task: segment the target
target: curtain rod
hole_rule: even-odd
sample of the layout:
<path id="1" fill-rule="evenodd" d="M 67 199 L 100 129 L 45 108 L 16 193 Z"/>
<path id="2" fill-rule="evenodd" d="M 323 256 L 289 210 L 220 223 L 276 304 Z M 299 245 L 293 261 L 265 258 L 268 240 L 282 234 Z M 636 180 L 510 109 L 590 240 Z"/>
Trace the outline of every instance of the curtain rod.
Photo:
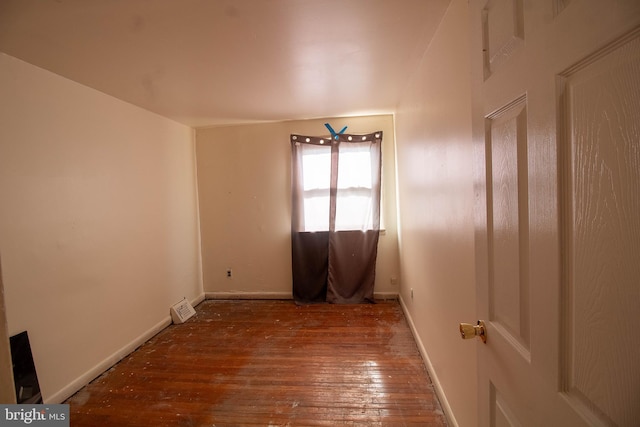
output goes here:
<path id="1" fill-rule="evenodd" d="M 336 134 L 336 141 L 358 143 L 356 142 L 369 141 L 373 141 L 374 143 L 382 139 L 383 131 L 377 131 L 365 134 Z M 303 143 L 310 143 L 323 145 L 331 141 L 333 137 L 327 136 L 328 137 L 320 136 L 309 136 L 297 134 L 291 134 L 290 137 L 291 142 L 295 142 L 296 144 Z"/>

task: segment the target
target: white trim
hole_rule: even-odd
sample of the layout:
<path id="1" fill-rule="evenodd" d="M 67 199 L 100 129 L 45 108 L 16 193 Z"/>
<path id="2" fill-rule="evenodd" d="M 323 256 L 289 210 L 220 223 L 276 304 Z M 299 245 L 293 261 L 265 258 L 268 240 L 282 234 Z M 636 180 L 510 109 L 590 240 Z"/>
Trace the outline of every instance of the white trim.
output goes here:
<path id="1" fill-rule="evenodd" d="M 205 295 L 206 299 L 227 299 L 238 300 L 245 299 L 249 300 L 254 299 L 279 299 L 290 300 L 294 298 L 290 292 L 255 292 L 234 291 L 230 292 L 206 292 Z M 391 300 L 398 300 L 398 292 L 374 292 L 374 299 Z"/>
<path id="2" fill-rule="evenodd" d="M 171 324 L 171 317 L 168 315 L 151 328 L 120 349 L 115 352 L 106 358 L 60 390 L 46 399 L 46 403 L 53 404 L 62 403 L 86 385 L 106 371 L 147 341 Z"/>
<path id="3" fill-rule="evenodd" d="M 419 335 L 407 307 L 404 302 L 401 295 L 397 296 L 417 345 L 426 367 L 434 387 L 436 393 L 447 419 L 449 426 L 454 427 L 458 427 L 458 424 L 441 385 L 429 357 L 427 352 Z"/>
<path id="4" fill-rule="evenodd" d="M 374 292 L 374 299 L 379 300 L 377 299 L 384 300 L 397 300 L 399 296 L 398 292 Z"/>
<path id="5" fill-rule="evenodd" d="M 291 292 L 256 292 L 234 291 L 229 292 L 205 292 L 205 299 L 232 299 L 234 300 L 239 299 L 284 299 L 288 300 L 293 299 Z"/>

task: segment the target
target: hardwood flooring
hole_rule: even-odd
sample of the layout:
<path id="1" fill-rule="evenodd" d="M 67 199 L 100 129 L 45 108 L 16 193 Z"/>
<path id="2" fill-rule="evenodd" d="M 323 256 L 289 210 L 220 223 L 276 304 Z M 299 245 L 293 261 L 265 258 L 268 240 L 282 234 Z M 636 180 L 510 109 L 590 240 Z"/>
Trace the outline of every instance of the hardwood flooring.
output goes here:
<path id="1" fill-rule="evenodd" d="M 352 305 L 332 305 L 326 304 L 299 306 L 290 301 L 234 301 L 206 300 L 196 308 L 197 314 L 184 324 L 168 327 L 68 400 L 72 426 L 326 426 L 349 425 L 384 426 L 446 426 L 446 421 L 412 335 L 397 301 L 381 301 L 376 304 Z"/>

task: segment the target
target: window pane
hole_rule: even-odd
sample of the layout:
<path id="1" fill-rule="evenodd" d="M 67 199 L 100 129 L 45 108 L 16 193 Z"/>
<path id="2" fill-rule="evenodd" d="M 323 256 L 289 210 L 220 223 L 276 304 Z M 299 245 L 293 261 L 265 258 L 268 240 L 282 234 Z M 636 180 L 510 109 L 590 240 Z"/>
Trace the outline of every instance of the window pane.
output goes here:
<path id="1" fill-rule="evenodd" d="M 305 197 L 304 202 L 304 231 L 329 231 L 329 196 L 327 190 L 327 195 L 318 197 Z"/>
<path id="2" fill-rule="evenodd" d="M 372 228 L 372 219 L 371 198 L 367 196 L 361 196 L 351 195 L 337 198 L 336 215 L 336 230 L 366 230 Z"/>
<path id="3" fill-rule="evenodd" d="M 331 159 L 330 147 L 319 147 L 319 149 L 310 150 L 302 156 L 303 190 L 305 191 L 315 189 L 328 189 L 330 185 Z"/>
<path id="4" fill-rule="evenodd" d="M 341 146 L 339 156 L 338 188 L 360 187 L 371 188 L 372 184 L 371 179 L 371 165 L 370 152 L 368 147 L 356 147 L 342 148 Z"/>
<path id="5" fill-rule="evenodd" d="M 372 211 L 370 190 L 372 185 L 371 149 L 368 144 L 346 143 L 339 146 L 338 177 L 338 187 L 336 205 L 336 230 L 366 230 L 372 228 Z M 304 231 L 327 231 L 329 227 L 329 190 L 331 178 L 331 146 L 303 145 L 302 158 L 302 176 L 304 220 Z"/>

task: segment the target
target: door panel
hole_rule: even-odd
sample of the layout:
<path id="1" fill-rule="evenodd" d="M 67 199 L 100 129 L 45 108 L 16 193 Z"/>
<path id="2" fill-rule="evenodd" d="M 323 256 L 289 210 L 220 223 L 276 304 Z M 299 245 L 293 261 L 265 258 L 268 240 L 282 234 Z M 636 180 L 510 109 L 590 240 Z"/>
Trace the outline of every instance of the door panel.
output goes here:
<path id="1" fill-rule="evenodd" d="M 640 418 L 640 346 L 631 339 L 640 321 L 640 124 L 640 5 L 636 0 L 487 0 L 470 2 L 474 144 L 476 148 L 476 274 L 479 317 L 486 321 L 487 344 L 478 344 L 479 426 L 528 426 L 551 425 L 574 426 L 633 426 Z"/>
<path id="2" fill-rule="evenodd" d="M 490 388 L 491 394 L 490 393 L 491 404 L 491 425 L 498 427 L 518 427 L 522 425 L 517 419 L 512 410 L 506 402 L 501 394 L 496 389 L 492 383 Z"/>
<path id="3" fill-rule="evenodd" d="M 567 290 L 562 306 L 565 325 L 563 336 L 565 392 L 586 411 L 612 425 L 633 425 L 640 420 L 640 400 L 637 395 L 640 379 L 640 346 L 631 338 L 640 321 L 640 37 L 640 31 L 635 31 L 564 73 L 560 82 L 563 90 L 560 125 L 566 130 L 563 134 L 565 152 L 562 160 L 565 176 L 562 195 L 566 208 L 563 214 L 564 241 L 563 284 Z"/>
<path id="4" fill-rule="evenodd" d="M 488 167 L 491 171 L 491 207 L 489 211 L 491 220 L 488 232 L 490 257 L 492 261 L 491 275 L 489 279 L 489 319 L 493 324 L 515 347 L 528 361 L 529 357 L 529 300 L 527 267 L 528 263 L 527 238 L 527 122 L 526 97 L 522 96 L 489 116 L 486 120 L 487 129 L 486 133 L 487 157 Z"/>
<path id="5" fill-rule="evenodd" d="M 500 65 L 508 60 L 514 51 L 520 48 L 524 42 L 524 29 L 523 0 L 490 0 L 482 11 L 482 28 L 484 60 L 484 77 L 487 78 L 500 67 Z"/>

